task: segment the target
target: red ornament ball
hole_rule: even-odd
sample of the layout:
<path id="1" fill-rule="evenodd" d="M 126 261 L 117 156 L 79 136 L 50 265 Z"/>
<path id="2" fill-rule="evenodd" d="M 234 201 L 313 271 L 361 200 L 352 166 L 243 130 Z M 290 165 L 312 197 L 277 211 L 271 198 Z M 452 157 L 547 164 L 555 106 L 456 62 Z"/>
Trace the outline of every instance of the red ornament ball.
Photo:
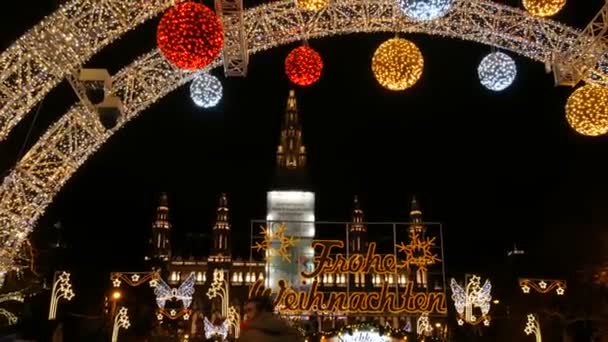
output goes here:
<path id="1" fill-rule="evenodd" d="M 301 46 L 296 48 L 289 53 L 285 60 L 285 71 L 287 76 L 292 83 L 302 86 L 307 86 L 313 84 L 320 78 L 323 67 L 323 62 L 321 57 L 318 52 L 308 46 Z"/>
<path id="2" fill-rule="evenodd" d="M 184 2 L 172 7 L 163 15 L 157 28 L 157 44 L 161 52 L 166 59 L 178 68 L 194 70 L 203 68 L 213 62 L 221 52 L 223 46 L 224 34 L 222 23 L 214 11 L 201 4 L 193 2 Z"/>

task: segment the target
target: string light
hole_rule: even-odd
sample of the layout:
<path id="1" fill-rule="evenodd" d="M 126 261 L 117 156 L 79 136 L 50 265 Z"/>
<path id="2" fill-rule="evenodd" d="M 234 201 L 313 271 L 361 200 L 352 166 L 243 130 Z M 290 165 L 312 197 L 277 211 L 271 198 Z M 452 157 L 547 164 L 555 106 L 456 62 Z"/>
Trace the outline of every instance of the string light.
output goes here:
<path id="1" fill-rule="evenodd" d="M 285 59 L 285 72 L 291 82 L 301 86 L 307 86 L 313 84 L 320 78 L 323 67 L 323 62 L 321 56 L 313 49 L 306 45 L 303 45 L 292 50 Z"/>
<path id="2" fill-rule="evenodd" d="M 553 16 L 559 12 L 566 4 L 566 0 L 523 0 L 523 5 L 526 10 L 530 13 L 536 16 L 543 17 Z"/>
<path id="3" fill-rule="evenodd" d="M 194 78 L 190 86 L 190 95 L 192 100 L 198 107 L 209 108 L 216 106 L 222 98 L 223 88 L 220 80 L 216 77 L 208 73 L 203 73 Z"/>
<path id="4" fill-rule="evenodd" d="M 219 55 L 223 46 L 224 34 L 222 25 L 220 20 L 212 10 L 201 4 L 193 2 L 184 2 L 173 7 L 166 12 L 161 19 L 157 29 L 157 45 L 166 59 L 179 68 L 193 70 L 200 69 L 210 64 Z"/>
<path id="5" fill-rule="evenodd" d="M 592 85 L 586 85 L 579 88 L 569 96 L 566 106 L 566 117 L 567 121 L 572 128 L 581 135 L 590 136 L 599 136 L 608 133 L 608 90 L 604 87 Z"/>
<path id="6" fill-rule="evenodd" d="M 318 11 L 324 8 L 328 5 L 329 1 L 327 0 L 296 0 L 296 3 L 298 7 L 304 10 L 309 11 Z"/>
<path id="7" fill-rule="evenodd" d="M 501 91 L 509 87 L 515 79 L 517 74 L 517 68 L 514 60 L 506 54 L 501 52 L 495 52 L 489 54 L 483 58 L 478 68 L 478 74 L 481 84 L 488 89 L 494 91 Z"/>
<path id="8" fill-rule="evenodd" d="M 424 21 L 433 20 L 444 16 L 452 8 L 453 0 L 398 0 L 399 7 L 405 15 L 413 19 Z"/>
<path id="9" fill-rule="evenodd" d="M 372 70 L 377 81 L 385 88 L 396 91 L 406 89 L 412 86 L 418 81 L 422 74 L 424 64 L 424 60 L 421 52 L 415 44 L 405 39 L 399 38 L 394 38 L 388 40 L 380 45 L 375 52 L 372 59 Z"/>

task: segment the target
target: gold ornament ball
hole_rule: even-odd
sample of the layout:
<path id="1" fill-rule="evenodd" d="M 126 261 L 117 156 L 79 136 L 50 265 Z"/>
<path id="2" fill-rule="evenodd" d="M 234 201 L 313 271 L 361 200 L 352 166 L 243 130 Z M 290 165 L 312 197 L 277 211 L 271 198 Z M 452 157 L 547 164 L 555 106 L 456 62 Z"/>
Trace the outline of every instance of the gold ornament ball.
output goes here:
<path id="1" fill-rule="evenodd" d="M 309 11 L 318 11 L 324 8 L 328 5 L 329 0 L 296 0 L 296 3 L 298 7 L 304 10 Z"/>
<path id="2" fill-rule="evenodd" d="M 533 15 L 541 17 L 545 17 L 552 16 L 558 13 L 566 4 L 566 0 L 523 0 L 523 5 L 526 10 Z"/>
<path id="3" fill-rule="evenodd" d="M 415 44 L 405 39 L 399 38 L 394 38 L 388 40 L 380 45 L 375 52 L 372 59 L 372 70 L 377 81 L 385 88 L 396 91 L 403 90 L 413 86 L 420 78 L 422 74 L 424 63 L 424 59 L 421 52 Z"/>
<path id="4" fill-rule="evenodd" d="M 602 86 L 590 85 L 585 85 L 572 93 L 568 99 L 566 106 L 566 118 L 569 124 L 574 130 L 580 134 L 588 136 L 599 136 L 608 133 L 608 89 Z"/>

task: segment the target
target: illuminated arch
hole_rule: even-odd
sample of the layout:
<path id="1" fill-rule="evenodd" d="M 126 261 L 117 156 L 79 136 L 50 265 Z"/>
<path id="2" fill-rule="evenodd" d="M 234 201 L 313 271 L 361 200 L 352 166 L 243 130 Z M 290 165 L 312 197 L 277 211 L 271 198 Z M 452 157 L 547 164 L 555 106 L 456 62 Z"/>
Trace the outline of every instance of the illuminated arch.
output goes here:
<path id="1" fill-rule="evenodd" d="M 415 31 L 453 36 L 514 50 L 534 59 L 549 63 L 553 53 L 572 47 L 577 51 L 583 49 L 572 42 L 579 32 L 556 22 L 532 16 L 518 9 L 498 5 L 488 0 L 457 0 L 453 11 L 444 20 L 422 23 L 409 22 L 390 1 L 374 0 L 366 2 L 346 0 L 335 0 L 328 10 L 310 14 L 301 13 L 294 8 L 292 2 L 284 1 L 248 10 L 245 14 L 249 37 L 262 41 L 248 41 L 254 50 L 265 44 L 267 48 L 286 42 L 284 35 L 299 39 L 305 37 L 308 33 L 312 36 L 353 32 L 398 31 Z M 31 29 L 0 55 L 0 141 L 4 140 L 26 114 L 71 72 L 79 67 L 101 49 L 126 32 L 165 10 L 173 4 L 184 0 L 72 0 Z M 356 26 L 346 23 L 351 15 L 356 20 Z M 282 30 L 276 25 L 287 25 L 289 29 Z M 251 14 L 264 15 L 257 18 Z"/>
<path id="2" fill-rule="evenodd" d="M 444 18 L 429 22 L 412 22 L 403 16 L 392 0 L 337 0 L 319 13 L 304 13 L 297 9 L 292 0 L 283 0 L 244 11 L 244 21 L 249 53 L 252 54 L 275 47 L 304 39 L 359 32 L 387 32 L 424 33 L 459 38 L 486 44 L 509 50 L 543 63 L 550 63 L 555 54 L 566 51 L 578 36 L 579 31 L 550 20 L 533 17 L 518 9 L 499 5 L 487 0 L 461 0 L 456 2 L 453 10 Z M 5 179 L 0 188 L 0 270 L 9 268 L 17 250 L 53 198 L 76 170 L 115 132 L 149 106 L 179 86 L 191 80 L 193 73 L 178 70 L 166 62 L 158 51 L 154 50 L 140 58 L 113 77 L 114 91 L 123 101 L 125 116 L 113 131 L 106 131 L 99 123 L 95 115 L 88 112 L 84 106 L 77 104 L 52 126 L 20 161 Z M 222 62 L 218 59 L 209 68 L 217 67 Z"/>

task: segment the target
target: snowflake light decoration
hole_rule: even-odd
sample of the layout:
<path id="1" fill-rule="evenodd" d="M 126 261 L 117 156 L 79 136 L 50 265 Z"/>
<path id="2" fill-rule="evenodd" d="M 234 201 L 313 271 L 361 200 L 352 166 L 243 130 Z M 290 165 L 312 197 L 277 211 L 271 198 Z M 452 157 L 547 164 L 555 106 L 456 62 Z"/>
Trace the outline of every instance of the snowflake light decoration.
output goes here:
<path id="1" fill-rule="evenodd" d="M 292 237 L 287 237 L 285 234 L 286 228 L 285 224 L 278 224 L 274 233 L 271 228 L 261 227 L 261 233 L 263 237 L 263 242 L 256 242 L 252 248 L 254 248 L 258 251 L 266 251 L 266 261 L 268 262 L 272 256 L 280 256 L 285 262 L 291 262 L 291 257 L 289 251 L 291 247 L 295 246 L 297 240 Z M 276 242 L 280 246 L 277 248 L 272 247 Z"/>
<path id="2" fill-rule="evenodd" d="M 428 266 L 441 261 L 437 255 L 432 252 L 435 245 L 435 237 L 432 238 L 420 239 L 419 233 L 412 232 L 411 235 L 411 239 L 410 243 L 406 245 L 402 242 L 396 246 L 399 252 L 403 252 L 406 258 L 402 263 L 402 267 L 416 266 L 423 270 L 426 270 Z"/>
<path id="3" fill-rule="evenodd" d="M 399 0 L 398 3 L 399 7 L 405 15 L 413 19 L 423 21 L 433 20 L 441 17 L 448 13 L 448 11 L 452 8 L 453 0 Z"/>
<path id="4" fill-rule="evenodd" d="M 478 74 L 481 84 L 488 89 L 494 91 L 501 91 L 509 87 L 515 79 L 517 74 L 517 67 L 515 61 L 507 54 L 500 52 L 494 52 L 484 57 L 478 67 Z"/>
<path id="5" fill-rule="evenodd" d="M 208 73 L 203 73 L 194 78 L 190 86 L 190 97 L 197 106 L 205 108 L 210 108 L 216 106 L 222 98 L 223 90 L 222 84 L 218 78 Z"/>

